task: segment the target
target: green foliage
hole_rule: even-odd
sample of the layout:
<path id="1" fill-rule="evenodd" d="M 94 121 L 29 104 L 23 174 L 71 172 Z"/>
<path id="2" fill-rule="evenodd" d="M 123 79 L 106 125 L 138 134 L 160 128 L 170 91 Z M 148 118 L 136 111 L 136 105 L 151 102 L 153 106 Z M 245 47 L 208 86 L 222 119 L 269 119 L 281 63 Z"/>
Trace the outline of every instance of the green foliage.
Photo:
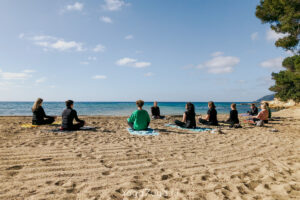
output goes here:
<path id="1" fill-rule="evenodd" d="M 291 99 L 297 102 L 300 102 L 300 55 L 296 55 L 291 57 L 287 57 L 283 62 L 283 66 L 287 69 L 278 73 L 272 73 L 272 79 L 275 80 L 275 85 L 270 88 L 270 90 L 276 92 L 275 97 L 279 98 L 284 101 Z"/>
<path id="2" fill-rule="evenodd" d="M 256 8 L 256 16 L 264 23 L 271 23 L 271 29 L 278 33 L 282 33 L 289 34 L 285 37 L 281 38 L 277 40 L 275 44 L 277 47 L 281 47 L 287 50 L 292 50 L 292 51 L 300 53 L 299 45 L 300 23 L 300 0 L 260 0 L 260 4 Z"/>

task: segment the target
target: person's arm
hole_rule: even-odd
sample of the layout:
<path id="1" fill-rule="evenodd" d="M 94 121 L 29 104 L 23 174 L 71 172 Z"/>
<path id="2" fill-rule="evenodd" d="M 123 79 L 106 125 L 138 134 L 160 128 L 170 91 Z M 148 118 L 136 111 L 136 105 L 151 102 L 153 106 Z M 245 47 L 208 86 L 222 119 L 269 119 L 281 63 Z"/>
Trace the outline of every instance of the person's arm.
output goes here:
<path id="1" fill-rule="evenodd" d="M 46 115 L 44 110 L 43 107 L 41 107 L 39 108 L 41 113 L 43 117 L 44 118 L 48 118 L 50 117 Z"/>
<path id="2" fill-rule="evenodd" d="M 127 121 L 130 123 L 134 123 L 135 119 L 135 116 L 133 112 L 130 117 L 129 117 Z"/>
<path id="3" fill-rule="evenodd" d="M 149 115 L 147 111 L 147 123 L 149 124 L 151 120 Z"/>
<path id="4" fill-rule="evenodd" d="M 185 114 L 184 112 L 182 121 L 185 122 L 186 122 L 186 112 Z"/>
<path id="5" fill-rule="evenodd" d="M 74 115 L 74 119 L 78 122 L 82 122 L 84 121 L 79 119 L 76 111 L 74 110 L 72 111 Z"/>
<path id="6" fill-rule="evenodd" d="M 230 112 L 229 119 L 228 117 L 227 121 L 232 121 L 233 117 L 234 118 L 233 114 L 234 114 L 232 110 Z"/>

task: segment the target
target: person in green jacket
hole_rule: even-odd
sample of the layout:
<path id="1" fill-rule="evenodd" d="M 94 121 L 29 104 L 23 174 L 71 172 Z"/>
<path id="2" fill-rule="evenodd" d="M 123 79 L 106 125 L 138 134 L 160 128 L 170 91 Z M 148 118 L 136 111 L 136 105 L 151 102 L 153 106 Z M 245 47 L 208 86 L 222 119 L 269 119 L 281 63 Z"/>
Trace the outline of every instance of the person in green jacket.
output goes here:
<path id="1" fill-rule="evenodd" d="M 138 109 L 132 113 L 132 114 L 128 120 L 127 119 L 129 127 L 135 130 L 144 130 L 148 129 L 148 127 L 150 123 L 150 119 L 149 115 L 147 111 L 142 109 L 143 105 L 144 105 L 144 101 L 143 100 L 139 100 L 135 102 L 137 103 L 136 104 Z"/>

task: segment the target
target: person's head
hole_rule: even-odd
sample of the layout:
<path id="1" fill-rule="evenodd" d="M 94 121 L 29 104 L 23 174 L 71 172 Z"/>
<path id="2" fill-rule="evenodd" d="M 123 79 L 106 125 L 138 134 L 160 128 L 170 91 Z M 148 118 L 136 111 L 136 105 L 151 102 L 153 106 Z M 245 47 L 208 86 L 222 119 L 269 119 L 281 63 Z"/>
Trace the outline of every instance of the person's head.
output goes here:
<path id="1" fill-rule="evenodd" d="M 236 104 L 234 103 L 231 104 L 231 109 L 234 110 L 236 110 Z"/>
<path id="2" fill-rule="evenodd" d="M 136 101 L 136 105 L 138 108 L 142 108 L 144 104 L 144 101 L 142 100 L 138 100 Z"/>
<path id="3" fill-rule="evenodd" d="M 251 106 L 251 108 L 255 108 L 256 107 L 254 103 L 252 103 Z"/>
<path id="4" fill-rule="evenodd" d="M 67 100 L 65 103 L 67 108 L 73 108 L 74 103 L 75 102 L 71 100 Z"/>
<path id="5" fill-rule="evenodd" d="M 191 102 L 187 102 L 189 103 L 186 103 L 186 110 L 189 112 L 195 112 L 195 110 L 194 106 Z"/>
<path id="6" fill-rule="evenodd" d="M 153 105 L 155 106 L 153 107 L 157 107 L 157 103 L 158 105 L 157 101 L 154 101 Z"/>
<path id="7" fill-rule="evenodd" d="M 266 109 L 266 104 L 261 104 L 261 109 L 263 109 L 261 110 Z"/>
<path id="8" fill-rule="evenodd" d="M 265 107 L 269 107 L 269 103 L 268 102 L 264 102 L 264 104 L 267 106 Z"/>
<path id="9" fill-rule="evenodd" d="M 216 108 L 214 103 L 215 102 L 212 101 L 208 102 L 208 107 L 211 109 L 215 109 Z"/>
<path id="10" fill-rule="evenodd" d="M 32 111 L 36 111 L 41 105 L 42 107 L 43 99 L 42 98 L 38 98 L 33 105 L 32 110 Z"/>

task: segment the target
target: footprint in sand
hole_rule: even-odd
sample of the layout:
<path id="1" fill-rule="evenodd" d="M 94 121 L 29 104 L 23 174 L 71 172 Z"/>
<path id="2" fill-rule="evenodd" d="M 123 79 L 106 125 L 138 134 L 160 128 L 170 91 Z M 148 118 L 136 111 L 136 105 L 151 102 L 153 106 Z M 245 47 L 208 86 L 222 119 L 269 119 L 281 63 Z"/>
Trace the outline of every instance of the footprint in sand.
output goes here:
<path id="1" fill-rule="evenodd" d="M 102 175 L 106 175 L 104 176 L 110 175 L 110 172 L 108 171 L 104 171 L 106 172 L 102 172 Z"/>
<path id="2" fill-rule="evenodd" d="M 39 160 L 43 161 L 48 161 L 53 159 L 51 158 L 43 158 Z"/>
<path id="3" fill-rule="evenodd" d="M 14 165 L 16 166 L 9 167 L 5 170 L 19 170 L 23 168 L 23 166 L 21 165 Z"/>

